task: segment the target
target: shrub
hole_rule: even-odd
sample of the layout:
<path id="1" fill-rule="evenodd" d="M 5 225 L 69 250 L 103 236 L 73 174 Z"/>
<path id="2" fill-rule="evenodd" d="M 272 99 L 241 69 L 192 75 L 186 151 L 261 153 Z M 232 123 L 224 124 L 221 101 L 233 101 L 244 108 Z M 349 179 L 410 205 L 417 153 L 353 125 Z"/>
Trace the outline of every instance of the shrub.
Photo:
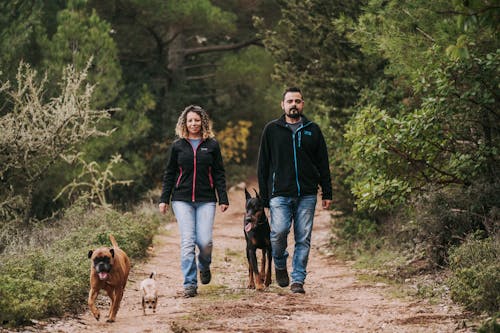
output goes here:
<path id="1" fill-rule="evenodd" d="M 352 257 L 353 254 L 371 250 L 378 248 L 383 240 L 377 237 L 378 227 L 374 221 L 353 215 L 337 219 L 336 223 L 332 232 L 338 236 L 334 239 L 332 239 L 332 244 L 338 254 L 348 257 Z"/>
<path id="2" fill-rule="evenodd" d="M 499 333 L 500 331 L 500 326 L 499 319 L 500 313 L 485 321 L 478 330 L 478 333 Z"/>
<path id="3" fill-rule="evenodd" d="M 477 312 L 481 312 L 485 311 L 491 313 L 497 312 L 500 307 L 500 239 L 492 237 L 484 239 L 476 239 L 473 236 L 461 245 L 451 250 L 450 257 L 450 267 L 454 275 L 449 278 L 449 282 L 452 299 L 465 305 L 467 309 Z"/>
<path id="4" fill-rule="evenodd" d="M 421 201 L 416 208 L 418 214 L 416 218 L 419 229 L 420 240 L 427 245 L 426 255 L 437 265 L 447 265 L 449 249 L 460 244 L 465 239 L 466 235 L 481 231 L 487 236 L 492 236 L 498 233 L 499 218 L 498 202 L 500 202 L 500 184 L 496 182 L 489 183 L 485 182 L 478 182 L 466 188 L 459 187 L 435 192 L 427 197 L 425 201 Z"/>

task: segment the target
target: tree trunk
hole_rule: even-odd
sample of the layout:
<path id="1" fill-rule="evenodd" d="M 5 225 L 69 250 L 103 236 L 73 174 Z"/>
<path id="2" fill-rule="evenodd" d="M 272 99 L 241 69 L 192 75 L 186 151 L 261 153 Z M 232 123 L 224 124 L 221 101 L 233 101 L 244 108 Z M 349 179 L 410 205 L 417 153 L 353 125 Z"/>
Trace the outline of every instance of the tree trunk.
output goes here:
<path id="1" fill-rule="evenodd" d="M 34 190 L 32 184 L 29 184 L 27 188 L 27 193 L 25 207 L 23 221 L 23 226 L 27 228 L 31 219 L 33 211 L 33 194 Z"/>

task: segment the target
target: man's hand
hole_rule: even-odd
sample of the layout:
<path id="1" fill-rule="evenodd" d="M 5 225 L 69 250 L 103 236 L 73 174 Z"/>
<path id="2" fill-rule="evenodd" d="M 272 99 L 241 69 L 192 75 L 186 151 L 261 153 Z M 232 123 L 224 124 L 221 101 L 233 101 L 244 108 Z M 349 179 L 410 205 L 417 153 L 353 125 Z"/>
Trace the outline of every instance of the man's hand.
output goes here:
<path id="1" fill-rule="evenodd" d="M 329 199 L 325 200 L 322 200 L 322 208 L 325 209 L 329 209 L 331 204 L 332 200 L 328 200 Z"/>
<path id="2" fill-rule="evenodd" d="M 225 212 L 228 208 L 229 206 L 225 204 L 221 204 L 220 206 L 220 210 L 221 212 Z"/>
<path id="3" fill-rule="evenodd" d="M 159 205 L 159 209 L 160 213 L 165 214 L 167 212 L 168 206 L 166 203 L 160 203 Z"/>

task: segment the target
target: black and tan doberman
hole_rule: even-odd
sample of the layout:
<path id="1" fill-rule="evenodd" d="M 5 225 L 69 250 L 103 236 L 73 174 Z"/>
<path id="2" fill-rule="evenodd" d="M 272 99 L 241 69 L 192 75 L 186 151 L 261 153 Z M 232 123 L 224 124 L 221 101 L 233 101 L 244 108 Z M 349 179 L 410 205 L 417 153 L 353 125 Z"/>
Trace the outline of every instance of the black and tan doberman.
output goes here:
<path id="1" fill-rule="evenodd" d="M 257 191 L 254 189 L 256 196 L 252 197 L 245 187 L 246 206 L 244 220 L 244 231 L 246 242 L 246 252 L 249 269 L 249 283 L 247 288 L 261 290 L 270 285 L 271 281 L 271 270 L 272 254 L 270 236 L 270 226 L 264 210 L 264 205 Z M 257 259 L 257 249 L 262 249 L 262 255 L 260 271 L 259 270 Z M 267 270 L 266 267 L 266 260 L 267 262 Z"/>

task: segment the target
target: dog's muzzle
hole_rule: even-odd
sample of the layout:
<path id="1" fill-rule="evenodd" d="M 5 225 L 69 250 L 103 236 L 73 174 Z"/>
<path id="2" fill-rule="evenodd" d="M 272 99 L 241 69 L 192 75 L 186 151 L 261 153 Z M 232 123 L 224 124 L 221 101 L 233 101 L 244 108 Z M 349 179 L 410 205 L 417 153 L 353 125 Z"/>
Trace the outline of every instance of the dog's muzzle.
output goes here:
<path id="1" fill-rule="evenodd" d="M 111 264 L 109 263 L 101 261 L 94 265 L 95 269 L 100 281 L 101 280 L 103 281 L 108 279 L 109 277 L 109 273 L 111 269 Z"/>
<path id="2" fill-rule="evenodd" d="M 245 219 L 245 224 L 244 229 L 247 233 L 251 231 L 254 227 L 254 225 L 252 221 L 252 217 L 250 216 L 246 216 Z"/>

